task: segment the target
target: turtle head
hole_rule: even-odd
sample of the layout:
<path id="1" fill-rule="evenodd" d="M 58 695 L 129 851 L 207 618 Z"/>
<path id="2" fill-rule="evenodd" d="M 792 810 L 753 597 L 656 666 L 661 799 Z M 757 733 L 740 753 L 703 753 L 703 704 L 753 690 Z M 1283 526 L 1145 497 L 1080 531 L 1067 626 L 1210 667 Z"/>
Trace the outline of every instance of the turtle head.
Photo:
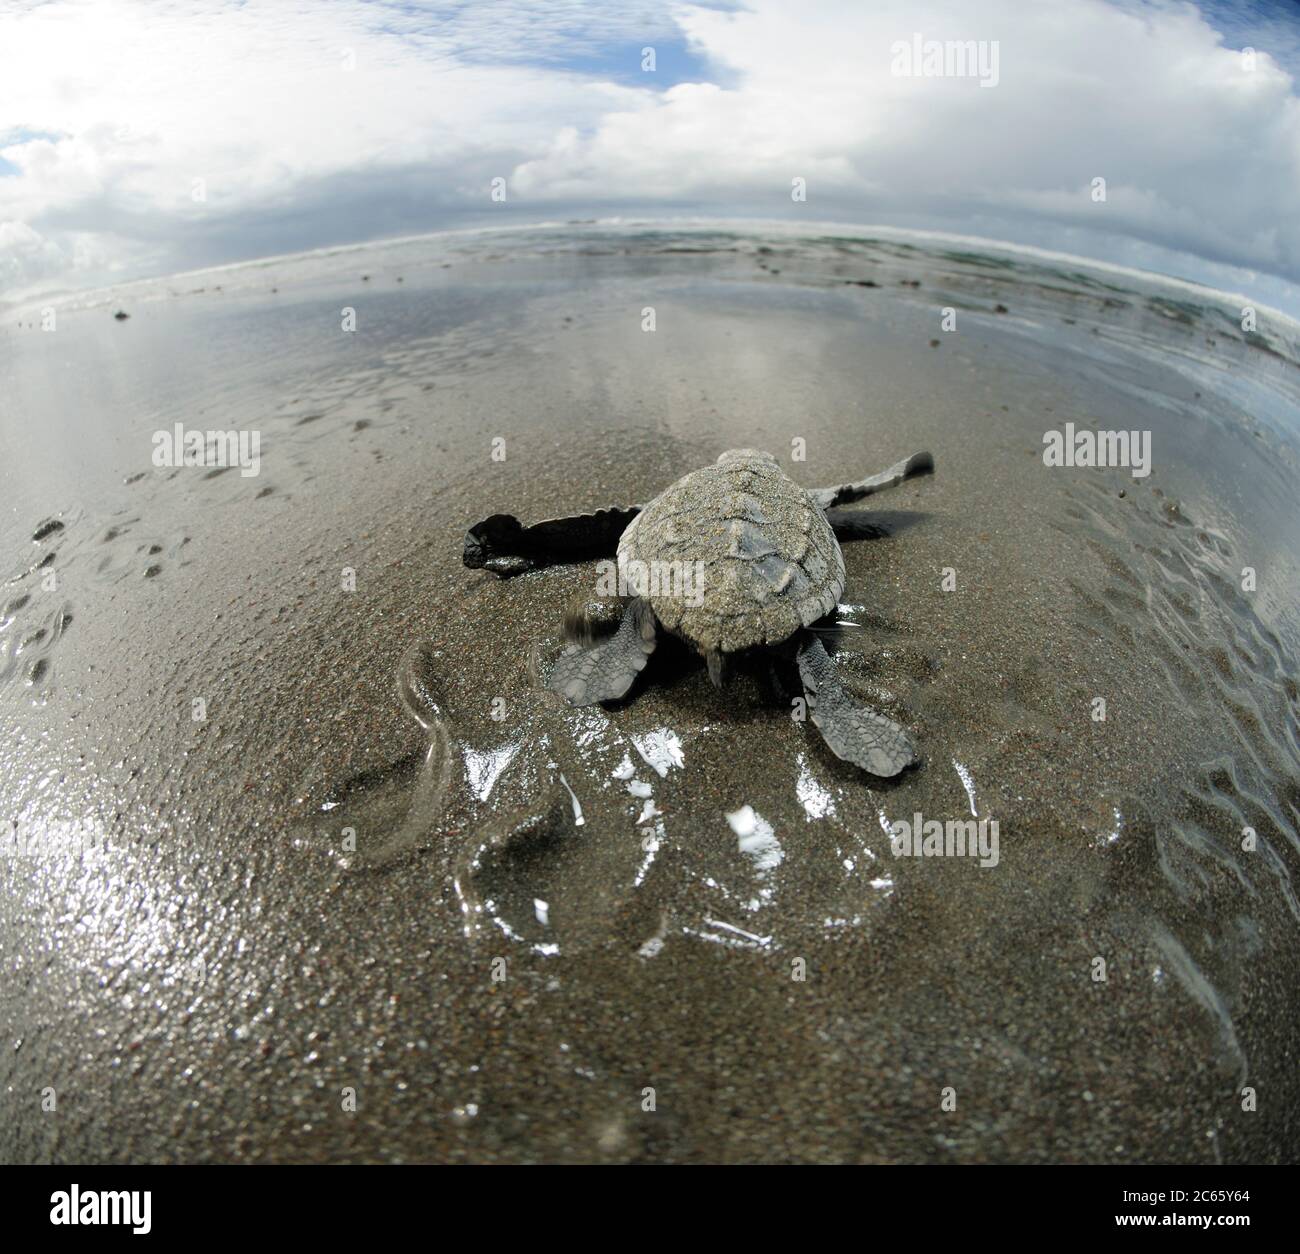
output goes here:
<path id="1" fill-rule="evenodd" d="M 777 465 L 775 457 L 770 453 L 760 450 L 749 448 L 740 448 L 726 451 L 718 457 L 717 464 L 723 465 L 734 461 L 757 460 L 765 461 L 773 466 Z"/>

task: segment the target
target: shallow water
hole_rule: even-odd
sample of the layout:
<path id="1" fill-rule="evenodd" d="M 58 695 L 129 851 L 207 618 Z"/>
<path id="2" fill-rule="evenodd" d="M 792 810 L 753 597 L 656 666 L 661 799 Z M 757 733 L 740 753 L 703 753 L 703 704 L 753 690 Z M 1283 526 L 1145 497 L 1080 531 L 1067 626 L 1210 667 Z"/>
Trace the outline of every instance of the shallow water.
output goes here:
<path id="1" fill-rule="evenodd" d="M 1289 1062 L 1300 952 L 1297 535 L 1298 328 L 1267 311 L 1243 334 L 1239 303 L 1187 285 L 933 239 L 759 230 L 583 227 L 440 238 L 279 260 L 100 293 L 60 308 L 53 334 L 17 313 L 0 332 L 4 500 L 0 799 L 10 835 L 2 906 L 5 1159 L 1291 1160 L 1296 1157 L 1298 1083 Z M 572 711 L 541 687 L 566 603 L 591 583 L 590 567 L 555 567 L 505 581 L 458 563 L 466 525 L 500 509 L 533 519 L 642 500 L 736 444 L 770 448 L 806 486 L 842 482 L 929 447 L 938 471 L 865 503 L 886 535 L 849 543 L 836 655 L 853 689 L 913 731 L 925 763 L 887 784 L 840 763 L 754 667 L 718 693 L 684 652 L 661 646 L 628 702 Z M 260 431 L 261 472 L 151 465 L 152 433 L 175 424 Z M 1151 432 L 1152 472 L 1044 466 L 1043 433 L 1065 424 Z M 998 821 L 998 859 L 894 857 L 888 826 L 915 816 Z M 43 1087 L 58 1090 L 58 1115 L 39 1113 Z"/>

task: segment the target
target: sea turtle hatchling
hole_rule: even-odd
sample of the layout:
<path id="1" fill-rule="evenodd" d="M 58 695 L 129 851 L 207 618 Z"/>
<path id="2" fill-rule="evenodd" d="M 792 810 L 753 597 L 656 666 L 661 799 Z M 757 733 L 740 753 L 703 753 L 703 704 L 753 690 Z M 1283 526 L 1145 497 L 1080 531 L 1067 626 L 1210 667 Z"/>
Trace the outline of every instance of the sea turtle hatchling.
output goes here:
<path id="1" fill-rule="evenodd" d="M 862 533 L 863 513 L 836 508 L 934 469 L 931 455 L 922 451 L 869 479 L 828 488 L 805 490 L 788 477 L 771 454 L 749 448 L 724 452 L 714 465 L 687 474 L 645 505 L 523 525 L 511 515 L 493 515 L 467 532 L 464 565 L 510 576 L 546 563 L 616 555 L 620 586 L 611 633 L 595 636 L 591 621 L 568 624 L 572 645 L 555 661 L 547 685 L 577 707 L 624 697 L 655 648 L 659 630 L 671 632 L 705 657 L 711 679 L 720 688 L 727 656 L 765 647 L 794 654 L 811 717 L 834 754 L 880 777 L 894 776 L 919 759 L 912 740 L 902 728 L 848 693 L 812 625 L 835 608 L 845 587 L 845 566 L 836 534 Z M 687 573 L 688 578 L 659 578 L 657 572 Z"/>

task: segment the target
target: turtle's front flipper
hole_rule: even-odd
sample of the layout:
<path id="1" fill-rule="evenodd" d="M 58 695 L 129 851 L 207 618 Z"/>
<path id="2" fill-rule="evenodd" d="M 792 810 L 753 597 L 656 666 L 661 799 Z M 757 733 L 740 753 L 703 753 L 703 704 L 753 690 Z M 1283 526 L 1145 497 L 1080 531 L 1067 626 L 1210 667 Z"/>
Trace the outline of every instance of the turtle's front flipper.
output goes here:
<path id="1" fill-rule="evenodd" d="M 897 463 L 883 472 L 860 481 L 831 487 L 809 490 L 809 495 L 819 507 L 825 510 L 833 507 L 847 504 L 896 485 L 913 476 L 934 472 L 933 456 L 928 452 L 919 452 Z"/>
<path id="2" fill-rule="evenodd" d="M 900 726 L 857 701 L 842 685 L 833 663 L 816 636 L 805 634 L 799 648 L 797 660 L 812 720 L 837 756 L 881 777 L 892 777 L 918 760 L 919 756 L 909 736 Z"/>
<path id="3" fill-rule="evenodd" d="M 640 511 L 640 506 L 599 510 L 589 514 L 545 520 L 526 527 L 513 515 L 495 514 L 470 528 L 465 538 L 463 563 L 471 569 L 486 568 L 500 575 L 513 575 L 540 566 L 614 555 L 621 534 Z"/>
<path id="4" fill-rule="evenodd" d="M 656 623 L 649 605 L 638 597 L 628 603 L 619 627 L 609 636 L 593 644 L 573 646 L 557 659 L 550 675 L 547 686 L 565 697 L 572 705 L 583 706 L 620 698 L 628 692 L 656 645 Z"/>

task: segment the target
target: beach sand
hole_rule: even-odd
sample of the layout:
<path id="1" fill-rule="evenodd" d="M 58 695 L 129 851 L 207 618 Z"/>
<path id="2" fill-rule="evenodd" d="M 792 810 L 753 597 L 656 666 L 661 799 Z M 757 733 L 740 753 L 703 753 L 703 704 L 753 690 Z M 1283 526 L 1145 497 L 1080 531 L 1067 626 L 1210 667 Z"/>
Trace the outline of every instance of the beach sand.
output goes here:
<path id="1" fill-rule="evenodd" d="M 449 237 L 285 259 L 99 293 L 60 306 L 52 334 L 27 310 L 0 329 L 0 450 L 5 508 L 0 670 L 0 947 L 4 1161 L 1294 1161 L 1300 1154 L 1300 1082 L 1293 1064 L 1300 940 L 1300 738 L 1297 733 L 1300 376 L 1295 325 L 1265 316 L 1248 336 L 1231 299 L 1113 271 L 932 241 L 750 229 L 585 227 Z M 853 689 L 913 731 L 925 762 L 891 782 L 842 764 L 752 669 L 716 692 L 696 658 L 662 647 L 625 703 L 572 711 L 538 682 L 559 649 L 563 608 L 593 580 L 591 566 L 556 566 L 508 580 L 460 564 L 465 528 L 498 510 L 526 520 L 639 502 L 733 446 L 767 448 L 806 487 L 846 481 L 928 448 L 937 472 L 864 503 L 886 534 L 849 543 L 837 657 Z M 1151 432 L 1152 471 L 1045 466 L 1043 435 L 1064 426 Z M 260 432 L 260 471 L 151 464 L 154 433 L 175 425 Z M 998 859 L 894 857 L 887 830 L 915 816 L 998 821 Z"/>

